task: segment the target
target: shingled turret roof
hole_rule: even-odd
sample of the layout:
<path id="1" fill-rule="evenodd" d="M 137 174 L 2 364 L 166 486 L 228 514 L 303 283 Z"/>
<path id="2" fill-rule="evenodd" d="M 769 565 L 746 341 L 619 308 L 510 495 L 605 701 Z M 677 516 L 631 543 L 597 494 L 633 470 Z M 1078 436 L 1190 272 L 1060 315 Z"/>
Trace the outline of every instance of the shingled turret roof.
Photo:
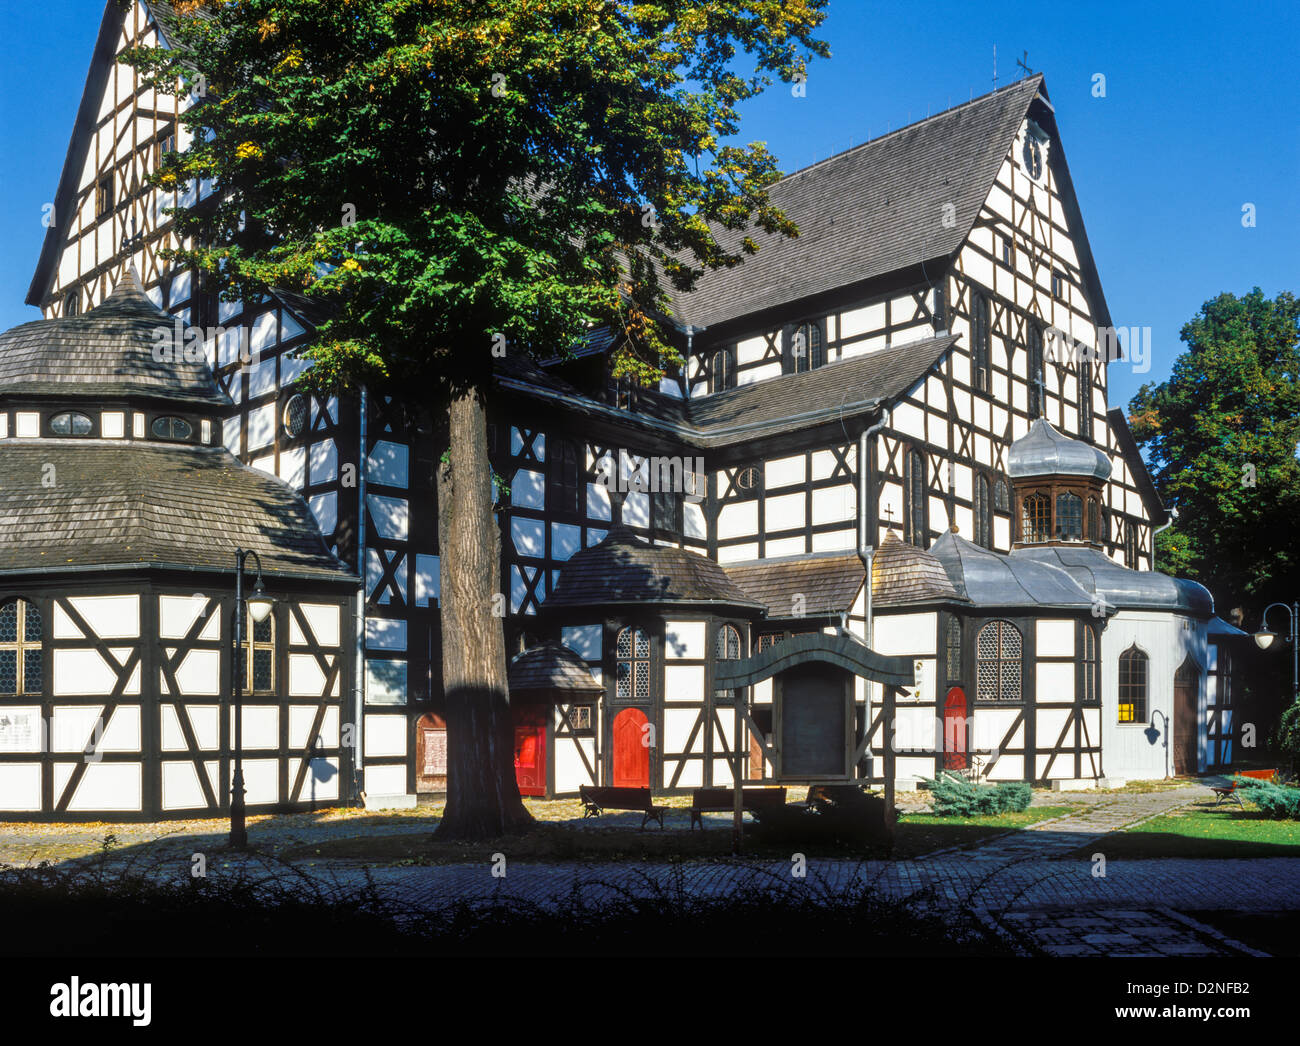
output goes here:
<path id="1" fill-rule="evenodd" d="M 624 526 L 616 524 L 599 543 L 574 554 L 562 568 L 558 583 L 544 604 L 545 608 L 604 607 L 634 604 L 723 605 L 760 611 L 761 605 L 729 578 L 721 566 L 702 555 L 676 547 L 649 545 Z"/>
<path id="2" fill-rule="evenodd" d="M 604 692 L 603 686 L 592 675 L 586 664 L 574 651 L 560 643 L 551 641 L 531 647 L 511 659 L 508 671 L 508 685 L 512 697 L 522 693 L 557 692 L 575 695 L 598 696 Z"/>
<path id="3" fill-rule="evenodd" d="M 877 549 L 873 563 L 873 604 L 878 607 L 934 601 L 966 601 L 959 594 L 945 571 L 942 563 L 930 552 L 902 541 L 891 529 Z"/>
<path id="4" fill-rule="evenodd" d="M 81 315 L 28 322 L 0 334 L 0 394 L 11 397 L 57 397 L 65 400 L 140 398 L 164 399 L 177 406 L 228 409 L 232 403 L 217 385 L 204 359 L 186 361 L 181 353 L 174 353 L 175 318 L 158 310 L 146 296 L 133 270 L 126 272 L 110 296 L 97 307 Z M 154 349 L 166 337 L 168 357 L 156 360 Z"/>

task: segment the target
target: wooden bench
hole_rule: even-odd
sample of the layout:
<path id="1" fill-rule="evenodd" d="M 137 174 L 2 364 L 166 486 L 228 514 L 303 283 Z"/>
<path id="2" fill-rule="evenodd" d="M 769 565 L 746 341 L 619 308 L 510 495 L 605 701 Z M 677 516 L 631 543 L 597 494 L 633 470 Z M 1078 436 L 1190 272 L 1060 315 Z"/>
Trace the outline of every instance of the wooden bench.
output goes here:
<path id="1" fill-rule="evenodd" d="M 703 831 L 702 812 L 709 811 L 734 811 L 735 790 L 727 788 L 701 788 L 693 790 L 690 811 L 690 825 L 692 830 L 698 823 Z M 784 806 L 786 798 L 786 788 L 756 787 L 754 788 L 742 788 L 742 808 L 746 810 L 761 809 Z"/>
<path id="2" fill-rule="evenodd" d="M 656 820 L 662 830 L 665 808 L 653 806 L 650 788 L 590 786 L 580 786 L 580 797 L 584 810 L 584 817 L 597 816 L 608 810 L 643 812 L 642 831 L 650 818 Z"/>
<path id="3" fill-rule="evenodd" d="M 1237 793 L 1240 787 L 1237 781 L 1233 780 L 1227 786 L 1212 786 L 1212 790 L 1216 796 L 1215 806 L 1220 805 L 1225 799 L 1230 799 L 1243 809 L 1240 797 Z M 1244 770 L 1236 772 L 1235 776 L 1267 781 L 1274 779 L 1277 770 Z"/>

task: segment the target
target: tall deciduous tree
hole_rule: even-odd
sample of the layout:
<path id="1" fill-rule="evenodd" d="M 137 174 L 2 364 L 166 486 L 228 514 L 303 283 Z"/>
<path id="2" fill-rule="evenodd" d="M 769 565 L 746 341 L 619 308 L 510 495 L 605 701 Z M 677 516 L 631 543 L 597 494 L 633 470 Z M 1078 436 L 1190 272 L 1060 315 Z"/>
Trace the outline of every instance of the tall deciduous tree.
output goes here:
<path id="1" fill-rule="evenodd" d="M 827 46 L 814 37 L 827 0 L 220 0 L 177 5 L 182 17 L 173 52 L 140 51 L 127 58 L 165 90 L 182 80 L 198 99 L 183 117 L 195 140 L 153 176 L 164 187 L 210 177 L 221 187 L 213 202 L 175 216 L 189 246 L 175 257 L 209 274 L 232 299 L 283 287 L 328 300 L 334 307 L 312 348 L 309 381 L 322 390 L 369 386 L 399 390 L 444 421 L 450 444 L 439 473 L 443 671 L 449 738 L 449 796 L 441 835 L 481 838 L 517 830 L 530 822 L 515 786 L 502 621 L 493 612 L 499 581 L 499 537 L 493 522 L 486 430 L 494 347 L 551 357 L 593 324 L 608 323 L 624 336 L 616 371 L 647 381 L 680 359 L 671 334 L 668 288 L 688 289 L 705 269 L 732 266 L 757 249 L 753 232 L 798 233 L 765 193 L 779 172 L 762 144 L 728 144 L 739 129 L 738 106 L 778 79 L 793 83 Z"/>
<path id="2" fill-rule="evenodd" d="M 1223 608 L 1244 607 L 1252 623 L 1268 601 L 1294 597 L 1295 581 L 1300 572 L 1300 462 L 1297 458 L 1300 430 L 1300 302 L 1286 291 L 1270 301 L 1257 287 L 1241 298 L 1227 292 L 1209 301 L 1180 332 L 1187 349 L 1175 362 L 1169 379 L 1158 385 L 1144 385 L 1130 403 L 1130 424 L 1136 439 L 1147 451 L 1155 483 L 1166 504 L 1178 508 L 1178 520 L 1159 536 L 1158 562 L 1166 572 L 1199 580 L 1212 590 Z"/>

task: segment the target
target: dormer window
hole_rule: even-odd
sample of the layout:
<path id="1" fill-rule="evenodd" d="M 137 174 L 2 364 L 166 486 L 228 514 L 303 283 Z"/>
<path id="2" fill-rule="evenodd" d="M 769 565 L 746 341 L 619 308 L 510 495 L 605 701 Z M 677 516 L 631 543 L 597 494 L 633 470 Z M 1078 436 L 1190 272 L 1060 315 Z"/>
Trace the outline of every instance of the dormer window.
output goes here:
<path id="1" fill-rule="evenodd" d="M 819 368 L 827 362 L 824 341 L 820 324 L 814 321 L 808 321 L 795 326 L 788 331 L 783 364 L 784 373 L 800 373 Z"/>
<path id="2" fill-rule="evenodd" d="M 76 412 L 66 412 L 53 416 L 49 422 L 49 431 L 51 435 L 60 436 L 89 436 L 93 430 L 93 424 L 89 416 Z"/>
<path id="3" fill-rule="evenodd" d="M 192 426 L 182 418 L 173 416 L 163 416 L 155 419 L 151 427 L 152 434 L 155 438 L 172 441 L 187 441 L 191 439 L 193 434 Z"/>

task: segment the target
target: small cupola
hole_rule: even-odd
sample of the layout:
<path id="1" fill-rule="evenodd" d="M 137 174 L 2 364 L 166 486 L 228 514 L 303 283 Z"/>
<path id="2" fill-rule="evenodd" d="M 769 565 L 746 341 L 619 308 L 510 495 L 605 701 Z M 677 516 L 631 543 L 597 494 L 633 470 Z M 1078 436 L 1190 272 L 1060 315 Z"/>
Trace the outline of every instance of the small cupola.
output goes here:
<path id="1" fill-rule="evenodd" d="M 1007 470 L 1013 482 L 1018 509 L 1015 547 L 1055 544 L 1085 544 L 1101 547 L 1105 541 L 1104 486 L 1111 476 L 1111 462 L 1103 451 L 1087 443 L 1062 435 L 1042 418 L 1034 421 L 1026 435 L 1012 443 L 1008 451 Z"/>

